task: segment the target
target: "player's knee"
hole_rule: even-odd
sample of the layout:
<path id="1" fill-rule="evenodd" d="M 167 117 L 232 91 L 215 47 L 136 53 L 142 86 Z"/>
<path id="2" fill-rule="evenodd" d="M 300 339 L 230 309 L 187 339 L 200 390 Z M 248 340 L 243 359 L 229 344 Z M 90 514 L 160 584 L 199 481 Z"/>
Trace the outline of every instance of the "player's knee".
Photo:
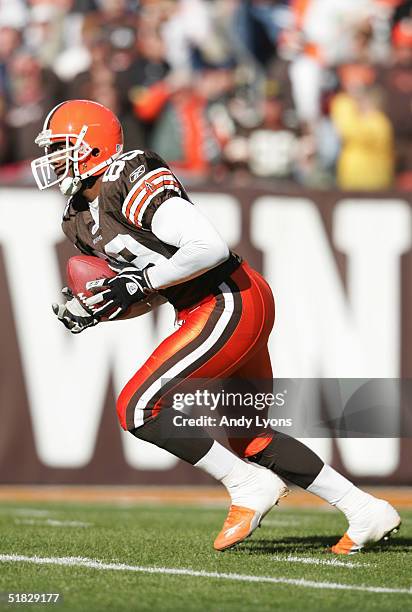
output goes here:
<path id="1" fill-rule="evenodd" d="M 123 389 L 118 398 L 116 404 L 116 410 L 119 423 L 123 430 L 128 431 L 132 430 L 135 426 L 134 421 L 134 410 L 132 406 L 132 397 L 130 397 L 130 393 L 127 392 L 127 388 Z"/>

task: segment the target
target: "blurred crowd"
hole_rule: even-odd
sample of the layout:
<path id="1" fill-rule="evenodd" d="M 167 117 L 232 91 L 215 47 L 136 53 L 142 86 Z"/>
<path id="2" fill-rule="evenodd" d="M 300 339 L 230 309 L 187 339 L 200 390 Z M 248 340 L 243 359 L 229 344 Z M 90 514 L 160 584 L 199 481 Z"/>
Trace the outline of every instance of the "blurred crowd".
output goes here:
<path id="1" fill-rule="evenodd" d="M 89 98 L 112 108 L 124 125 L 126 148 L 152 148 L 162 155 L 188 183 L 229 180 L 241 185 L 253 180 L 279 185 L 294 182 L 312 188 L 336 187 L 349 190 L 409 189 L 412 185 L 412 0 L 0 0 L 0 182 L 30 182 L 29 161 L 42 153 L 34 143 L 47 112 L 64 99 Z"/>

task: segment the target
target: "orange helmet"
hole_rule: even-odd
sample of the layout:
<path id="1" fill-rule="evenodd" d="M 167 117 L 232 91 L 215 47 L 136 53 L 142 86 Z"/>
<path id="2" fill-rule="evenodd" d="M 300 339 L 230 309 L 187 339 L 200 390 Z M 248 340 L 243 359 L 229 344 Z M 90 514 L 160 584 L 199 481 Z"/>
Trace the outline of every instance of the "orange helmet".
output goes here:
<path id="1" fill-rule="evenodd" d="M 121 153 L 123 148 L 123 132 L 119 121 L 112 111 L 100 104 L 87 100 L 70 100 L 62 103 L 53 108 L 46 118 L 42 131 L 35 140 L 36 144 L 45 148 L 45 155 L 34 160 L 31 165 L 33 175 L 40 190 L 45 189 L 59 183 L 61 191 L 66 195 L 71 195 L 80 190 L 83 179 L 101 174 Z M 65 170 L 57 176 L 53 170 L 56 165 L 61 166 L 65 161 Z M 64 143 L 65 146 L 53 151 L 49 151 L 53 143 Z M 71 167 L 74 176 L 68 176 Z"/>

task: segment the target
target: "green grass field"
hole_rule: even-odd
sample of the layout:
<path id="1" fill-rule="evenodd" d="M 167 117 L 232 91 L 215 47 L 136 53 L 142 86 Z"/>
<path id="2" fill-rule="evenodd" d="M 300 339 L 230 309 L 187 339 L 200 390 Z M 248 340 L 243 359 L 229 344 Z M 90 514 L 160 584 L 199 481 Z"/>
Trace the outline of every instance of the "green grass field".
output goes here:
<path id="1" fill-rule="evenodd" d="M 80 504 L 27 504 L 5 503 L 0 506 L 0 591 L 4 594 L 0 609 L 49 609 L 91 612 L 134 610 L 191 611 L 302 610 L 398 610 L 412 608 L 411 571 L 412 529 L 412 511 L 404 511 L 402 530 L 389 543 L 351 557 L 336 557 L 324 551 L 345 531 L 345 521 L 337 511 L 273 509 L 262 526 L 248 541 L 225 553 L 214 552 L 211 544 L 225 517 L 225 509 L 169 506 L 127 506 Z M 60 593 L 64 601 L 59 604 L 10 605 L 4 602 L 7 592 Z M 189 570 L 184 574 L 173 573 L 172 569 Z M 392 591 L 380 591 L 379 587 Z"/>

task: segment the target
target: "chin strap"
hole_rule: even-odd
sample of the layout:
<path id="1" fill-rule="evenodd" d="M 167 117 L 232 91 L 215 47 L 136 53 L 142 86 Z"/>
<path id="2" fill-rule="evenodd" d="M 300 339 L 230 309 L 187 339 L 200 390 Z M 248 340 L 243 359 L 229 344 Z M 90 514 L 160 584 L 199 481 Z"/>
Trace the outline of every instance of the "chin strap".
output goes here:
<path id="1" fill-rule="evenodd" d="M 79 191 L 82 186 L 82 180 L 78 177 L 65 177 L 61 182 L 59 186 L 60 190 L 63 195 L 70 196 L 75 194 Z"/>

